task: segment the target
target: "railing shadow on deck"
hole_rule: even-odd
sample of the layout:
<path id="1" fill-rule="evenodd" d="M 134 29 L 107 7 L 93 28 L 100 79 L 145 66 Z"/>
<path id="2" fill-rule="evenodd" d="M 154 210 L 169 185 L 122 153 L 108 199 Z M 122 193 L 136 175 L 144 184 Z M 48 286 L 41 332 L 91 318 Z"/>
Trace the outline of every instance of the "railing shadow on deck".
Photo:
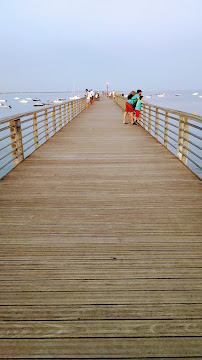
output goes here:
<path id="1" fill-rule="evenodd" d="M 170 151 L 185 165 L 202 180 L 202 117 L 183 112 L 161 107 L 147 103 L 148 104 L 143 104 L 139 120 L 139 124 L 154 137 L 165 147 Z M 127 99 L 120 95 L 115 95 L 115 102 L 124 110 Z"/>
<path id="2" fill-rule="evenodd" d="M 0 120 L 0 179 L 3 177 L 43 144 L 69 122 L 85 109 L 86 105 L 86 98 L 84 97 L 79 99 L 62 103 L 58 105 L 48 107 L 36 111 L 19 114 L 9 117 Z"/>

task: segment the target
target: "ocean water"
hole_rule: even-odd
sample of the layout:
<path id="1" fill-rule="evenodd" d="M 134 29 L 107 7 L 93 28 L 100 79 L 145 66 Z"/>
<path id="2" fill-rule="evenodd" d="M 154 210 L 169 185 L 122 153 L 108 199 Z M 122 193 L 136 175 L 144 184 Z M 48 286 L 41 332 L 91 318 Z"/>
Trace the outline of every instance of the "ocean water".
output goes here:
<path id="1" fill-rule="evenodd" d="M 37 102 L 30 100 L 25 104 L 19 102 L 22 100 L 28 98 L 34 99 L 36 98 L 41 100 L 41 102 L 52 101 L 53 101 L 59 98 L 63 98 L 67 101 L 69 101 L 69 96 L 73 96 L 72 92 L 52 92 L 48 93 L 42 92 L 31 92 L 21 93 L 18 92 L 14 93 L 0 94 L 0 102 L 4 99 L 8 101 L 4 104 L 9 105 L 13 108 L 9 109 L 0 108 L 0 119 L 4 118 L 5 117 L 36 110 L 41 110 L 46 106 L 42 107 L 37 107 L 33 105 Z M 84 96 L 85 92 L 80 90 L 79 94 L 83 96 Z M 19 96 L 20 100 L 15 100 L 14 98 Z"/>
<path id="2" fill-rule="evenodd" d="M 168 90 L 170 91 L 163 90 L 149 91 L 143 90 L 143 95 L 152 95 L 152 98 L 150 99 L 145 98 L 146 101 L 151 104 L 169 108 L 172 109 L 187 112 L 192 114 L 196 112 L 196 115 L 202 116 L 202 98 L 198 98 L 200 94 L 202 97 L 202 89 L 195 89 L 193 90 Z M 7 100 L 6 104 L 13 107 L 10 109 L 6 109 L 0 108 L 0 119 L 5 117 L 38 109 L 42 109 L 42 107 L 34 107 L 34 103 L 32 100 L 28 100 L 27 104 L 20 103 L 19 100 L 14 100 L 15 97 L 19 97 L 21 99 L 32 98 L 39 98 L 43 102 L 48 100 L 52 101 L 58 98 L 64 98 L 68 101 L 70 96 L 72 96 L 72 92 L 53 92 L 45 93 L 47 92 L 23 93 L 19 93 L 15 92 L 17 93 L 0 94 L 0 100 L 3 99 Z M 126 95 L 132 90 L 122 91 L 118 91 L 118 93 L 123 93 Z M 156 95 L 162 92 L 164 92 L 165 96 L 161 98 Z M 84 96 L 85 91 L 79 91 L 80 95 Z M 193 92 L 198 92 L 197 96 L 192 95 Z M 174 96 L 177 94 L 181 94 L 181 96 Z"/>
<path id="3" fill-rule="evenodd" d="M 169 90 L 143 91 L 143 95 L 152 95 L 151 99 L 144 98 L 149 103 L 155 105 L 186 112 L 193 114 L 194 113 L 199 116 L 202 116 L 202 98 L 198 98 L 200 94 L 202 97 L 202 90 L 198 89 L 192 90 Z M 42 107 L 34 107 L 34 103 L 31 99 L 25 104 L 19 102 L 19 100 L 14 100 L 15 97 L 19 97 L 20 100 L 28 98 L 39 98 L 42 102 L 47 101 L 52 101 L 58 98 L 64 98 L 68 101 L 70 96 L 72 96 L 72 92 L 53 92 L 45 93 L 47 92 L 23 93 L 19 93 L 15 92 L 17 93 L 0 94 L 0 100 L 7 100 L 6 104 L 13 107 L 10 109 L 6 109 L 0 108 L 0 119 L 9 116 L 30 111 L 33 111 L 38 109 L 42 109 Z M 132 90 L 122 91 L 118 91 L 118 93 L 123 93 L 126 95 Z M 160 98 L 156 95 L 162 92 L 164 92 L 165 96 Z M 79 91 L 80 95 L 84 96 L 85 91 Z M 193 92 L 198 92 L 197 96 L 192 95 Z M 181 96 L 174 96 L 177 94 L 181 94 Z"/>

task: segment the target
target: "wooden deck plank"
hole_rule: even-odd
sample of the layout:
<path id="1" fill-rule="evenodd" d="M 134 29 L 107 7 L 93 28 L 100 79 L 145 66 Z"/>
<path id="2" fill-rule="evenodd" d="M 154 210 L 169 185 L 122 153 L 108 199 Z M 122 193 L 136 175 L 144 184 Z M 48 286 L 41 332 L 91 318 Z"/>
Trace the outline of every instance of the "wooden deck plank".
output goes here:
<path id="1" fill-rule="evenodd" d="M 19 358 L 25 357 L 36 358 L 50 357 L 53 358 L 102 358 L 109 357 L 107 358 L 140 357 L 146 358 L 151 357 L 165 357 L 163 356 L 176 357 L 201 356 L 202 346 L 201 337 L 159 337 L 153 338 L 102 338 L 56 339 L 15 339 L 1 340 L 1 355 L 3 359 L 5 356 Z M 16 354 L 16 349 L 18 350 Z"/>
<path id="2" fill-rule="evenodd" d="M 12 281 L 0 281 L 0 292 L 10 292 L 14 292 L 51 291 L 51 292 L 58 291 L 86 291 L 87 288 L 89 292 L 90 291 L 99 291 L 103 290 L 114 291 L 132 291 L 143 290 L 147 289 L 147 291 L 155 290 L 168 291 L 166 290 L 175 291 L 191 291 L 202 290 L 202 278 L 182 279 L 163 279 L 132 279 L 115 279 L 101 280 L 97 279 L 93 280 L 84 280 L 86 279 L 78 280 L 68 280 L 68 281 L 60 279 L 58 281 L 55 279 L 38 280 L 28 281 L 24 280 Z"/>
<path id="3" fill-rule="evenodd" d="M 122 111 L 114 102 L 105 100 L 93 105 L 90 111 L 82 113 L 4 178 L 0 187 L 0 215 L 1 219 L 0 250 L 0 358 L 42 359 L 83 358 L 125 359 L 152 358 L 164 359 L 202 358 L 202 220 L 201 182 L 171 154 L 140 127 L 122 126 Z"/>
<path id="4" fill-rule="evenodd" d="M 8 307 L 7 305 L 0 307 L 0 314 L 2 321 L 14 321 L 18 320 L 23 321 L 23 320 L 32 321 L 46 321 L 57 320 L 61 321 L 70 320 L 121 320 L 145 320 L 168 319 L 172 320 L 183 319 L 201 319 L 201 303 L 197 304 L 193 303 L 187 304 L 164 304 L 141 304 L 137 305 L 132 304 L 122 305 L 117 304 L 115 305 L 73 305 L 69 306 L 59 305 L 50 306 L 50 305 L 31 306 L 27 305 L 19 306 L 13 305 Z"/>
<path id="5" fill-rule="evenodd" d="M 133 320 L 116 320 L 100 321 L 96 320 L 86 321 L 25 321 L 12 321 L 8 322 L 4 321 L 0 322 L 0 339 L 5 338 L 75 338 L 83 338 L 90 337 L 94 338 L 105 337 L 115 338 L 120 337 L 131 338 L 139 337 L 176 336 L 198 336 L 202 337 L 202 320 L 140 320 Z"/>

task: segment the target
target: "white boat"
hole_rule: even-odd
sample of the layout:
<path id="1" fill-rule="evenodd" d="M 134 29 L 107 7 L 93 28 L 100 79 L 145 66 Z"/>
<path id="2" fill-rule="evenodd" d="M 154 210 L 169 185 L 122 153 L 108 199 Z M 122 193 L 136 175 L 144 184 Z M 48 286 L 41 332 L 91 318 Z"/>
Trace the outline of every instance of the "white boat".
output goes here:
<path id="1" fill-rule="evenodd" d="M 63 100 L 59 99 L 57 99 L 53 101 L 55 102 L 53 103 L 62 103 Z"/>
<path id="2" fill-rule="evenodd" d="M 198 95 L 198 92 L 194 92 L 194 93 L 191 94 L 195 96 Z"/>
<path id="3" fill-rule="evenodd" d="M 50 101 L 46 101 L 48 102 L 43 102 L 43 105 L 47 105 L 45 106 L 49 105 L 53 105 L 54 103 Z"/>
<path id="4" fill-rule="evenodd" d="M 202 95 L 199 95 L 199 98 L 202 98 Z"/>
<path id="5" fill-rule="evenodd" d="M 32 100 L 32 98 L 26 98 L 26 100 Z"/>
<path id="6" fill-rule="evenodd" d="M 144 97 L 148 98 L 152 98 L 152 95 L 147 95 Z"/>
<path id="7" fill-rule="evenodd" d="M 20 100 L 21 103 L 25 103 L 29 102 L 25 99 Z"/>
<path id="8" fill-rule="evenodd" d="M 68 98 L 71 100 L 76 100 L 82 98 L 78 95 L 76 95 Z"/>
<path id="9" fill-rule="evenodd" d="M 33 106 L 44 106 L 44 104 L 42 103 L 37 103 L 33 104 Z"/>
<path id="10" fill-rule="evenodd" d="M 156 95 L 159 97 L 164 97 L 165 95 L 165 93 L 160 93 Z"/>
<path id="11" fill-rule="evenodd" d="M 81 95 L 80 97 L 79 92 L 76 86 L 76 81 L 74 84 L 74 88 L 72 92 L 72 95 L 68 98 L 71 100 L 76 100 L 81 98 Z"/>
<path id="12" fill-rule="evenodd" d="M 1 101 L 0 99 L 0 103 L 8 102 L 6 101 L 8 100 L 3 99 Z"/>
<path id="13" fill-rule="evenodd" d="M 35 101 L 42 101 L 40 99 L 36 98 L 31 100 Z"/>
<path id="14" fill-rule="evenodd" d="M 5 105 L 1 103 L 0 104 L 0 108 L 7 108 L 8 109 L 13 108 L 9 105 Z"/>
<path id="15" fill-rule="evenodd" d="M 16 100 L 17 100 L 21 99 L 18 97 L 13 98 Z"/>

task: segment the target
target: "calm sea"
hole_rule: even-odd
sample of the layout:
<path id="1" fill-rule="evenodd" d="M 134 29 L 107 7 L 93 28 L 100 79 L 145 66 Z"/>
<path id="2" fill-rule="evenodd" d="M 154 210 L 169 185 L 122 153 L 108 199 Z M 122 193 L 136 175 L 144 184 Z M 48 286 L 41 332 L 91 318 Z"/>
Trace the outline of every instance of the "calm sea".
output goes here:
<path id="1" fill-rule="evenodd" d="M 195 90 L 174 90 L 176 91 L 171 90 L 167 91 L 165 90 L 147 91 L 143 91 L 143 95 L 152 95 L 152 98 L 150 99 L 145 98 L 145 100 L 154 105 L 165 107 L 172 109 L 192 113 L 190 114 L 196 113 L 196 115 L 202 116 L 202 98 L 198 98 L 200 94 L 202 97 L 202 90 L 193 89 Z M 6 104 L 13 107 L 10 109 L 6 109 L 0 108 L 0 119 L 2 118 L 20 113 L 31 111 L 40 108 L 32 106 L 36 103 L 30 100 L 25 104 L 19 102 L 19 100 L 15 100 L 14 97 L 19 97 L 20 100 L 28 98 L 37 98 L 41 100 L 41 102 L 52 101 L 58 98 L 64 98 L 68 101 L 70 96 L 72 95 L 71 92 L 58 92 L 44 93 L 37 92 L 33 93 L 16 93 L 0 94 L 0 100 L 7 100 Z M 164 92 L 165 96 L 160 98 L 156 95 L 162 92 Z M 120 93 L 128 94 L 130 90 L 126 91 L 117 91 Z M 191 94 L 195 92 L 199 92 L 196 97 Z M 84 91 L 80 91 L 80 95 L 84 95 L 86 93 Z M 176 96 L 176 94 L 181 94 L 180 96 Z"/>

